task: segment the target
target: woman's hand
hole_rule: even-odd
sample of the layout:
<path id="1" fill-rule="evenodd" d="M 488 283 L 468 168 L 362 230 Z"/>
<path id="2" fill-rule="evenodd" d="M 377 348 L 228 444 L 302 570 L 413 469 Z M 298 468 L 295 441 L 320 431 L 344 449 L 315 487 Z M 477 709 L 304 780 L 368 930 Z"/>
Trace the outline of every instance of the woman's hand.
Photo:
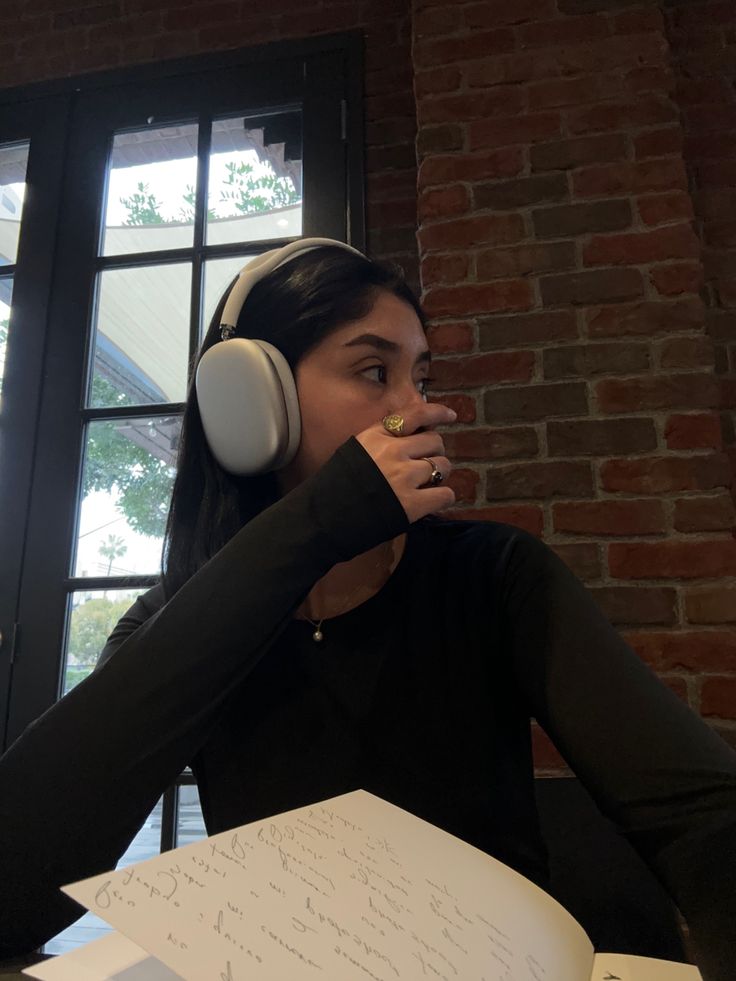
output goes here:
<path id="1" fill-rule="evenodd" d="M 403 410 L 399 407 L 395 412 L 404 418 L 403 435 L 397 437 L 388 432 L 380 421 L 357 435 L 357 439 L 372 458 L 388 482 L 405 511 L 410 522 L 451 506 L 455 501 L 455 494 L 449 486 L 433 486 L 429 484 L 431 474 L 429 458 L 445 480 L 451 471 L 451 465 L 445 454 L 442 436 L 434 431 L 434 427 L 455 422 L 456 412 L 439 403 L 414 402 Z"/>

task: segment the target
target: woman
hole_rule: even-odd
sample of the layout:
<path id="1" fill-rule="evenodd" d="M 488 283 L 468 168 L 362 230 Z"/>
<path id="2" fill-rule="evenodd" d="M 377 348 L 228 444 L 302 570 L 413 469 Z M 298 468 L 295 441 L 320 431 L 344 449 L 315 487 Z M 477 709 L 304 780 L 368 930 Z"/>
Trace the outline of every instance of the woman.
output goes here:
<path id="1" fill-rule="evenodd" d="M 13 917 L 0 949 L 4 955 L 33 949 L 80 913 L 57 886 L 112 867 L 166 786 L 189 764 L 196 776 L 209 833 L 362 787 L 462 837 L 543 884 L 546 858 L 534 806 L 529 716 L 539 719 L 602 808 L 623 830 L 653 868 L 687 918 L 706 981 L 727 981 L 736 943 L 736 757 L 647 670 L 605 621 L 582 587 L 547 547 L 517 529 L 502 524 L 446 521 L 434 515 L 454 502 L 439 427 L 455 419 L 449 408 L 425 402 L 429 360 L 420 307 L 396 272 L 336 244 L 298 252 L 251 285 L 231 339 L 220 340 L 221 304 L 204 344 L 198 384 L 188 396 L 162 583 L 139 598 L 113 631 L 95 672 L 28 729 L 0 763 L 0 786 L 19 788 L 0 802 L 0 864 Z M 275 471 L 251 448 L 234 464 L 216 426 L 246 437 L 249 418 L 228 402 L 217 423 L 217 387 L 206 374 L 209 354 L 225 355 L 239 337 L 261 338 L 276 346 L 294 371 L 302 430 L 298 442 L 279 429 Z"/>

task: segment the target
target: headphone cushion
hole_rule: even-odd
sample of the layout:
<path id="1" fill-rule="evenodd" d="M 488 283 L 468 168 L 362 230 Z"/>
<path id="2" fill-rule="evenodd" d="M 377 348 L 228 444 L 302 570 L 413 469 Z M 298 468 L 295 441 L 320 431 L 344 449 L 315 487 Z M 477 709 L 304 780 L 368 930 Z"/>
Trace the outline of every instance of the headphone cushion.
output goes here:
<path id="1" fill-rule="evenodd" d="M 227 471 L 236 475 L 253 475 L 282 468 L 294 457 L 300 441 L 300 422 L 296 387 L 292 373 L 283 355 L 272 345 L 264 341 L 240 338 L 233 338 L 210 347 L 201 358 L 196 373 L 196 391 L 205 436 L 215 459 Z"/>

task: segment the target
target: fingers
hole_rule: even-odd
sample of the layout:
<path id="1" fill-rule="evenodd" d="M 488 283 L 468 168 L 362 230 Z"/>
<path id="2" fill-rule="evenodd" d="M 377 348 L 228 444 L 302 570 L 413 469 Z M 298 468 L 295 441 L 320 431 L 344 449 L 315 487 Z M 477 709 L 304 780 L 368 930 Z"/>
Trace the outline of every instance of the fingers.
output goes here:
<path id="1" fill-rule="evenodd" d="M 435 469 L 441 472 L 443 482 L 451 473 L 451 464 L 445 453 L 442 435 L 434 430 L 436 426 L 455 422 L 456 413 L 440 403 L 413 403 L 405 409 L 397 406 L 395 414 L 403 419 L 399 434 L 388 431 L 383 421 L 379 421 L 356 437 L 371 456 L 391 486 L 411 522 L 432 513 L 440 511 L 455 503 L 455 495 L 451 488 L 438 481 L 432 482 L 432 475 Z"/>
<path id="2" fill-rule="evenodd" d="M 447 425 L 456 421 L 457 415 L 454 411 L 441 403 L 434 403 L 414 402 L 409 407 L 396 407 L 395 414 L 403 418 L 403 426 L 399 435 L 403 438 L 410 436 L 420 430 L 428 430 L 440 425 Z M 383 428 L 383 423 L 379 421 L 379 425 Z"/>

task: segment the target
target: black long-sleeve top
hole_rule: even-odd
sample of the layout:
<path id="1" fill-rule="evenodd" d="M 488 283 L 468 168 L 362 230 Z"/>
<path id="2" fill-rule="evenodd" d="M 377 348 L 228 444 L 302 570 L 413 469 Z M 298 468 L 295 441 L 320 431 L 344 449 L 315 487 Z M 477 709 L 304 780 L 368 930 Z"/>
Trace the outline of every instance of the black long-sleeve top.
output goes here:
<path id="1" fill-rule="evenodd" d="M 729 981 L 736 962 L 736 755 L 646 668 L 609 625 L 582 586 L 548 547 L 519 530 L 503 524 L 425 519 L 409 526 L 402 508 L 378 468 L 353 438 L 314 476 L 249 523 L 166 603 L 160 585 L 141 596 L 114 629 L 95 672 L 35 722 L 0 761 L 0 957 L 28 953 L 82 912 L 57 887 L 113 867 L 160 795 L 187 764 L 195 773 L 209 834 L 362 787 L 445 829 L 545 884 L 546 860 L 534 803 L 529 717 L 537 717 L 606 815 L 612 818 L 657 874 L 687 919 L 705 981 Z M 407 531 L 405 554 L 385 586 L 370 601 L 323 623 L 324 642 L 312 641 L 313 626 L 292 616 L 310 589 L 333 565 Z"/>

